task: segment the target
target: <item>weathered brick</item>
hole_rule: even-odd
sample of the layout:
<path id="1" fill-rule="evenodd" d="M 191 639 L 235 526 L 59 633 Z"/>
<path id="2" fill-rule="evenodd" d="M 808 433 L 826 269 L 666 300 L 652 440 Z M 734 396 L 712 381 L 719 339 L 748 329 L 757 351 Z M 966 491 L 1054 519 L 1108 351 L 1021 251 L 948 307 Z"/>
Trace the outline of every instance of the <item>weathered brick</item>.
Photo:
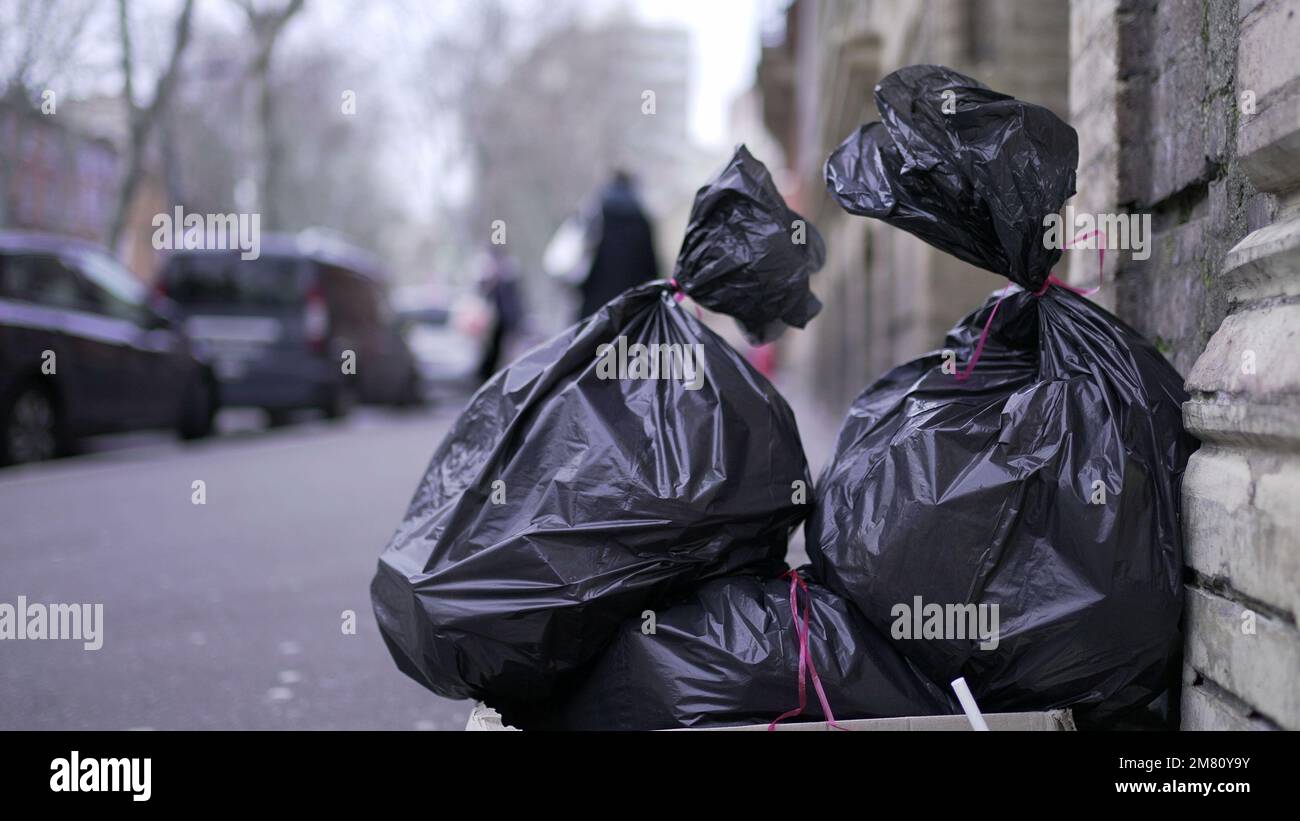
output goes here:
<path id="1" fill-rule="evenodd" d="M 1184 478 L 1182 499 L 1186 541 L 1185 562 L 1205 577 L 1220 579 L 1246 596 L 1289 614 L 1293 622 L 1300 613 L 1300 544 L 1294 534 L 1300 531 L 1300 456 L 1277 451 L 1206 446 L 1193 455 Z"/>
<path id="2" fill-rule="evenodd" d="M 1210 226 L 1222 226 L 1228 224 L 1231 218 L 1228 196 L 1227 183 L 1225 179 L 1216 179 L 1208 185 L 1208 199 Z"/>
<path id="3" fill-rule="evenodd" d="M 1161 70 L 1187 57 L 1186 50 L 1202 48 L 1208 34 L 1202 30 L 1205 23 L 1204 15 L 1200 11 L 1201 2 L 1161 2 L 1156 4 L 1153 11 L 1152 34 L 1157 46 L 1154 52 L 1157 60 L 1154 68 Z"/>
<path id="4" fill-rule="evenodd" d="M 1203 51 L 1198 48 L 1185 51 L 1183 59 L 1160 74 L 1152 86 L 1150 121 L 1159 125 L 1149 133 L 1147 147 L 1151 161 L 1151 183 L 1142 201 L 1149 205 L 1160 201 L 1208 175 L 1208 165 L 1205 154 L 1205 121 L 1202 106 L 1205 96 Z"/>
<path id="5" fill-rule="evenodd" d="M 1120 84 L 1117 93 L 1118 172 L 1119 177 L 1117 202 L 1150 204 L 1151 198 L 1153 168 L 1150 157 L 1151 122 L 1147 104 L 1149 91 L 1143 79 L 1131 79 Z"/>
<path id="6" fill-rule="evenodd" d="M 1186 373 L 1202 349 L 1198 311 L 1205 285 L 1200 275 L 1207 219 L 1199 218 L 1157 233 L 1151 240 L 1151 255 L 1147 261 L 1132 260 L 1127 252 L 1123 252 L 1116 289 L 1116 308 L 1142 335 L 1153 340 L 1180 373 Z"/>
<path id="7" fill-rule="evenodd" d="M 1140 79 L 1144 84 L 1154 75 L 1155 63 L 1152 59 L 1154 3 L 1144 0 L 1140 2 L 1125 4 L 1128 8 L 1116 18 L 1119 29 L 1119 48 L 1120 78 L 1126 80 Z"/>
<path id="8" fill-rule="evenodd" d="M 1300 10 L 1294 0 L 1272 0 L 1258 4 L 1245 18 L 1237 58 L 1237 100 L 1246 92 L 1254 92 L 1255 112 L 1241 111 L 1236 142 L 1244 168 L 1254 184 L 1264 191 L 1283 191 L 1300 186 L 1300 162 L 1295 161 L 1300 154 L 1300 62 L 1293 58 L 1300 38 Z"/>
<path id="9" fill-rule="evenodd" d="M 1300 635 L 1294 627 L 1255 611 L 1250 608 L 1200 589 L 1189 587 L 1187 591 L 1187 633 L 1185 656 L 1189 667 L 1239 697 L 1266 718 L 1287 729 L 1300 729 L 1300 687 L 1295 686 L 1300 677 Z M 1253 627 L 1253 634 L 1244 631 Z"/>
<path id="10" fill-rule="evenodd" d="M 1269 0 L 1239 0 L 1238 5 L 1238 14 L 1241 25 L 1247 25 L 1251 20 L 1251 14 L 1262 10 Z"/>
<path id="11" fill-rule="evenodd" d="M 1276 218 L 1277 210 L 1276 198 L 1266 193 L 1255 193 L 1247 197 L 1245 213 L 1247 229 L 1252 232 L 1271 223 Z"/>
<path id="12" fill-rule="evenodd" d="M 1225 162 L 1231 141 L 1235 139 L 1233 124 L 1236 120 L 1237 99 L 1229 94 L 1211 94 L 1205 103 L 1206 117 L 1206 124 L 1204 152 L 1212 163 L 1221 164 Z"/>
<path id="13" fill-rule="evenodd" d="M 1269 103 L 1272 96 L 1277 94 L 1300 75 L 1300 62 L 1294 58 L 1300 45 L 1300 12 L 1293 1 L 1273 0 L 1265 4 L 1244 23 L 1241 29 L 1238 51 L 1237 83 L 1240 90 L 1253 90 L 1261 109 Z M 1290 55 L 1293 59 L 1280 59 L 1285 55 Z"/>
<path id="14" fill-rule="evenodd" d="M 1222 274 L 1234 299 L 1243 303 L 1259 299 L 1300 295 L 1300 216 L 1293 216 L 1278 222 L 1266 224 L 1254 230 L 1229 250 L 1225 256 Z M 1300 373 L 1294 375 L 1295 387 L 1300 391 Z"/>
<path id="15" fill-rule="evenodd" d="M 1117 42 L 1118 30 L 1114 25 L 1100 31 L 1082 49 L 1071 54 L 1072 68 L 1069 77 L 1069 96 L 1072 116 L 1078 116 L 1098 107 L 1105 105 L 1107 100 L 1113 100 L 1118 68 Z"/>
<path id="16" fill-rule="evenodd" d="M 1195 676 L 1189 676 L 1194 680 L 1184 683 L 1181 700 L 1182 729 L 1201 731 L 1244 731 L 1273 729 L 1272 725 L 1214 693 L 1207 684 L 1194 682 Z"/>
<path id="17" fill-rule="evenodd" d="M 1235 396 L 1261 404 L 1293 404 L 1300 377 L 1295 358 L 1296 351 L 1300 349 L 1300 303 L 1266 306 L 1228 316 L 1188 376 L 1187 388 L 1191 391 L 1209 394 L 1222 393 L 1225 397 L 1219 401 Z"/>
<path id="18" fill-rule="evenodd" d="M 1105 29 L 1114 27 L 1118 4 L 1117 0 L 1090 0 L 1086 2 L 1070 2 L 1069 18 L 1071 55 L 1076 54 L 1085 47 Z"/>

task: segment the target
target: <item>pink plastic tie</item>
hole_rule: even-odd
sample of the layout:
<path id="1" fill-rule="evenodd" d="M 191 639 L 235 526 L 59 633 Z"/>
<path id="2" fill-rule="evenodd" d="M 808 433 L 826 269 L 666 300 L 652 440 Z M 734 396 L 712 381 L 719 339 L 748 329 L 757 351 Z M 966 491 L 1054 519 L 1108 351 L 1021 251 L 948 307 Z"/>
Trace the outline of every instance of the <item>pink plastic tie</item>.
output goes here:
<path id="1" fill-rule="evenodd" d="M 809 649 L 809 628 L 811 595 L 805 583 L 796 571 L 791 569 L 782 576 L 791 578 L 790 603 L 792 617 L 799 643 L 798 707 L 781 714 L 769 724 L 768 731 L 774 731 L 778 723 L 785 719 L 797 716 L 803 713 L 807 704 L 806 673 L 810 675 L 825 717 L 830 727 L 842 730 L 846 729 L 836 723 Z M 798 592 L 801 588 L 806 598 L 801 620 L 798 605 Z"/>
<path id="2" fill-rule="evenodd" d="M 1065 245 L 1066 250 L 1078 242 L 1094 236 L 1101 236 L 1101 241 L 1098 247 L 1099 257 L 1099 268 L 1098 285 L 1090 289 L 1078 288 L 1066 283 L 1050 273 L 1039 290 L 1033 293 L 1035 297 L 1042 297 L 1051 286 L 1055 285 L 1083 296 L 1091 296 L 1100 290 L 1102 282 L 1106 236 L 1101 230 L 1094 230 L 1075 237 Z M 966 381 L 980 358 L 994 318 L 1003 299 L 1009 294 L 1004 288 L 987 319 L 977 343 L 971 359 L 963 371 L 955 375 L 958 381 Z"/>
<path id="3" fill-rule="evenodd" d="M 685 297 L 684 293 L 678 281 L 674 278 L 670 278 L 668 282 L 675 299 L 679 303 L 683 302 Z"/>

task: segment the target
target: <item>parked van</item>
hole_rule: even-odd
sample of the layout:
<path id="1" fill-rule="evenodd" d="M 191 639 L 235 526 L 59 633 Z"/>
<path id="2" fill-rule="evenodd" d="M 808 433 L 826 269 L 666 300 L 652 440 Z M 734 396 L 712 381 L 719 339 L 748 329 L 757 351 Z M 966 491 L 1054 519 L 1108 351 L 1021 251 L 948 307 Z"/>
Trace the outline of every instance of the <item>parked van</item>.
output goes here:
<path id="1" fill-rule="evenodd" d="M 388 304 L 386 284 L 373 257 L 349 245 L 310 236 L 270 236 L 263 238 L 259 258 L 244 260 L 238 250 L 186 250 L 174 252 L 165 263 L 158 278 L 158 289 L 182 310 L 187 332 L 210 352 L 224 405 L 265 408 L 274 424 L 283 424 L 291 410 L 317 408 L 330 418 L 344 417 L 356 402 L 406 404 L 419 401 L 420 381 L 417 365 L 398 329 Z"/>

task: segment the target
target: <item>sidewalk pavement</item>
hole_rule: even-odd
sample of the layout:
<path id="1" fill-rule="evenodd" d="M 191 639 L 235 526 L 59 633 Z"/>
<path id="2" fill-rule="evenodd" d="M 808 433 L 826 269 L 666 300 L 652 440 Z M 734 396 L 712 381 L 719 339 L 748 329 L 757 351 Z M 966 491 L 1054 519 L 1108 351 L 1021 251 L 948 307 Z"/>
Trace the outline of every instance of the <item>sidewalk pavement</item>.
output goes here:
<path id="1" fill-rule="evenodd" d="M 833 451 L 842 418 L 825 405 L 792 389 L 779 372 L 774 381 L 794 412 L 811 474 L 815 483 Z M 791 537 L 787 560 L 790 565 L 796 568 L 808 562 L 804 538 L 804 530 L 802 526 Z"/>

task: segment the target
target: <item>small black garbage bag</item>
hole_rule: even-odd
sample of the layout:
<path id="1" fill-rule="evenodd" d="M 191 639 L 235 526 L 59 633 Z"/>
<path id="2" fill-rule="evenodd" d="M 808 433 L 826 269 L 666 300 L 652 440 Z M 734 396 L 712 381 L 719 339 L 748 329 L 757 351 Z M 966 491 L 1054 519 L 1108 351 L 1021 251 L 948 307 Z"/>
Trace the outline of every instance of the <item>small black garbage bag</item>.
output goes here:
<path id="1" fill-rule="evenodd" d="M 883 121 L 860 128 L 832 153 L 825 168 L 829 191 L 845 209 L 904 228 L 937 247 L 1016 282 L 953 327 L 942 350 L 895 368 L 860 394 L 843 424 L 832 458 L 819 480 L 817 506 L 808 524 L 810 560 L 829 587 L 847 596 L 927 674 L 943 683 L 963 674 L 985 710 L 1041 709 L 1072 705 L 1099 720 L 1157 697 L 1180 645 L 1181 571 L 1180 482 L 1195 442 L 1182 429 L 1183 381 L 1157 350 L 1118 318 L 1048 276 L 1061 251 L 1044 248 L 1044 216 L 1056 212 L 1073 192 L 1077 147 L 1075 131 L 1048 111 L 997 93 L 941 66 L 914 66 L 885 77 L 875 94 Z M 979 607 L 996 607 L 999 639 L 992 648 L 970 629 Z"/>
<path id="2" fill-rule="evenodd" d="M 851 603 L 810 579 L 797 593 L 797 619 L 791 607 L 791 579 L 740 575 L 712 581 L 659 611 L 629 619 L 589 673 L 547 720 L 524 724 L 525 728 L 600 730 L 644 730 L 768 723 L 799 708 L 800 699 L 800 630 L 807 610 L 807 651 L 811 663 L 804 686 L 805 709 L 789 721 L 827 720 L 810 674 L 814 670 L 835 720 L 959 713 L 959 707 L 944 689 L 926 680 L 882 634 L 864 620 Z"/>
<path id="3" fill-rule="evenodd" d="M 811 483 L 793 413 L 771 384 L 673 297 L 678 288 L 705 307 L 732 315 L 754 341 L 771 339 L 781 324 L 803 326 L 820 309 L 807 280 L 823 263 L 825 249 L 818 234 L 785 205 L 764 166 L 741 146 L 718 178 L 698 191 L 673 280 L 637 286 L 495 375 L 474 397 L 437 449 L 396 534 L 380 558 L 370 592 L 381 632 L 399 668 L 441 696 L 480 698 L 499 708 L 548 698 L 558 677 L 594 658 L 623 619 L 702 580 L 742 570 L 782 567 L 789 531 L 806 517 Z"/>

